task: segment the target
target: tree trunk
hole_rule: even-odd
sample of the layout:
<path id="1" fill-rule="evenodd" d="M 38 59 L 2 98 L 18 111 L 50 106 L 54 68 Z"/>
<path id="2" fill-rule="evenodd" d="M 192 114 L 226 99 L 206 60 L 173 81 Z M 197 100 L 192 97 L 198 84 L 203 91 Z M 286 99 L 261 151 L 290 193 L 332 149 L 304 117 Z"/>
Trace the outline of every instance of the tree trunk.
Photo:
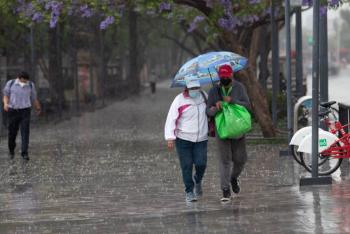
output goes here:
<path id="1" fill-rule="evenodd" d="M 104 32 L 101 31 L 103 30 L 99 30 L 98 35 L 98 50 L 99 50 L 97 54 L 99 55 L 98 62 L 99 80 L 99 84 L 100 96 L 102 100 L 102 106 L 105 106 L 106 88 L 106 78 L 107 78 L 105 54 L 104 41 Z M 92 90 L 92 93 L 94 93 L 94 90 Z"/>
<path id="2" fill-rule="evenodd" d="M 139 72 L 140 70 L 138 64 L 138 51 L 137 40 L 138 42 L 137 33 L 137 13 L 130 6 L 129 15 L 129 83 L 130 89 L 133 94 L 138 94 L 140 91 L 140 85 Z"/>
<path id="3" fill-rule="evenodd" d="M 261 128 L 264 137 L 275 137 L 275 131 L 270 114 L 266 95 L 263 89 L 260 84 L 256 78 L 255 72 L 251 68 L 247 68 L 249 69 L 243 71 L 239 76 L 239 80 L 246 86 L 248 94 L 249 95 L 252 107 L 255 117 Z"/>
<path id="4" fill-rule="evenodd" d="M 251 103 L 252 107 L 255 117 L 261 128 L 264 137 L 274 137 L 276 133 L 274 128 L 269 110 L 269 106 L 267 100 L 266 94 L 264 90 L 260 84 L 257 78 L 256 69 L 257 65 L 256 61 L 259 51 L 259 44 L 261 39 L 261 35 L 263 30 L 260 27 L 247 32 L 247 35 L 241 39 L 245 42 L 238 42 L 234 35 L 230 34 L 224 34 L 223 39 L 227 46 L 229 46 L 233 52 L 235 52 L 248 58 L 248 67 L 239 72 L 236 76 L 246 87 Z M 246 44 L 246 47 L 241 46 Z"/>
<path id="5" fill-rule="evenodd" d="M 238 74 L 238 78 L 245 84 L 251 101 L 253 110 L 256 118 L 261 127 L 264 137 L 271 137 L 275 136 L 275 132 L 268 106 L 266 95 L 256 76 L 256 59 L 259 53 L 259 46 L 261 31 L 260 27 L 256 25 L 249 25 L 240 28 L 237 34 L 227 31 L 219 34 L 219 40 L 218 44 L 221 49 L 232 51 L 247 57 L 249 62 L 247 70 L 246 68 Z M 192 7 L 200 11 L 205 15 L 208 16 L 212 13 L 212 8 L 208 7 L 207 1 L 201 0 L 174 0 L 175 3 Z"/>
<path id="6" fill-rule="evenodd" d="M 271 45 L 270 41 L 271 41 L 270 33 L 268 29 L 269 27 L 266 25 L 263 26 L 262 39 L 261 41 L 260 39 L 259 52 L 260 56 L 259 67 L 259 81 L 262 87 L 266 90 L 267 90 L 267 80 L 270 75 L 269 69 L 268 66 L 268 58 Z"/>
<path id="7" fill-rule="evenodd" d="M 51 92 L 51 96 L 53 103 L 57 105 L 58 109 L 59 116 L 61 117 L 64 100 L 64 90 L 62 76 L 62 67 L 60 42 L 59 31 L 59 25 L 55 29 L 50 29 L 49 34 L 49 42 L 50 40 L 49 47 L 49 80 Z"/>

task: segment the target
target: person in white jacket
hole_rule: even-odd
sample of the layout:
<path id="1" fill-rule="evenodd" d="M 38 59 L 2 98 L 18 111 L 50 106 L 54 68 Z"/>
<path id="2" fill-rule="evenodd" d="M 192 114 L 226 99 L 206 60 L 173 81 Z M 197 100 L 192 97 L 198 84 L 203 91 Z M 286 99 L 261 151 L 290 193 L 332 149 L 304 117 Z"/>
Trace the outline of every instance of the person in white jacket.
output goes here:
<path id="1" fill-rule="evenodd" d="M 185 78 L 186 86 L 185 90 L 181 94 L 177 95 L 171 105 L 165 125 L 165 138 L 167 141 L 169 150 L 173 150 L 175 146 L 178 155 L 182 172 L 183 181 L 185 186 L 186 200 L 188 202 L 196 201 L 198 197 L 202 195 L 202 188 L 201 183 L 206 169 L 207 161 L 208 124 L 206 112 L 206 106 L 207 94 L 203 91 L 200 90 L 200 84 L 197 77 L 192 76 Z M 195 168 L 195 173 L 193 177 L 193 165 Z"/>

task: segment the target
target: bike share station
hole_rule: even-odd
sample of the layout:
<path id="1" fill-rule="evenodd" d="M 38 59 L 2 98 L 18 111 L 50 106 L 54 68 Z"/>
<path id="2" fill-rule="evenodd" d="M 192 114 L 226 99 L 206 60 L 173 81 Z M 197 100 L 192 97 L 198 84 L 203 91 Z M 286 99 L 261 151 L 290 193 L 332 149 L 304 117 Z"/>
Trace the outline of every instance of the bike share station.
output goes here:
<path id="1" fill-rule="evenodd" d="M 298 163 L 311 173 L 311 177 L 306 177 L 300 178 L 300 186 L 313 185 L 321 185 L 332 184 L 332 178 L 330 174 L 337 170 L 340 165 L 342 158 L 346 158 L 349 154 L 347 148 L 342 148 L 343 141 L 337 137 L 336 133 L 347 136 L 341 125 L 347 124 L 349 120 L 349 106 L 339 104 L 339 119 L 343 120 L 342 124 L 338 123 L 338 127 L 327 131 L 330 126 L 327 116 L 335 110 L 332 106 L 336 102 L 328 102 L 328 54 L 327 15 L 320 15 L 320 0 L 313 0 L 313 39 L 312 80 L 312 96 L 303 97 L 299 99 L 294 108 L 294 115 L 293 117 L 291 87 L 291 42 L 289 14 L 290 12 L 290 2 L 298 2 L 297 6 L 301 7 L 300 1 L 296 0 L 285 0 L 286 49 L 286 68 L 287 90 L 288 139 L 291 146 L 293 155 Z M 307 126 L 311 121 L 311 126 L 305 127 L 297 131 L 299 120 Z M 296 30 L 300 35 L 301 27 L 301 15 L 299 12 L 299 23 Z M 298 75 L 302 74 L 302 60 L 300 57 L 298 61 L 300 66 Z M 304 158 L 305 155 L 309 156 L 311 163 L 305 163 Z M 320 128 L 320 119 L 325 120 L 326 125 L 321 126 L 325 129 Z M 332 170 L 323 172 L 324 165 L 329 166 Z M 299 107 L 303 108 L 302 113 L 302 117 L 298 118 Z M 300 162 L 298 162 L 297 157 L 294 153 L 300 153 Z M 329 161 L 333 159 L 339 163 L 334 165 Z M 296 52 L 301 54 L 302 49 L 299 47 Z M 302 41 L 299 37 L 299 43 Z"/>
<path id="2" fill-rule="evenodd" d="M 349 141 L 349 136 L 350 106 L 343 103 L 337 103 L 338 109 L 334 108 L 336 101 L 326 102 L 320 103 L 320 107 L 326 110 L 318 114 L 324 124 L 318 130 L 318 146 L 317 171 L 319 176 L 327 176 L 340 169 L 342 174 L 345 170 L 345 174 L 349 174 L 349 155 L 348 150 L 350 142 Z M 312 98 L 309 96 L 305 96 L 300 98 L 294 107 L 294 119 L 293 130 L 294 134 L 290 142 L 291 152 L 295 160 L 309 172 L 314 172 L 314 168 L 309 163 L 304 160 L 305 155 L 312 155 L 312 142 L 313 138 L 312 131 L 311 120 L 309 115 L 312 109 Z M 315 178 L 302 178 L 299 185 L 326 184 L 331 183 L 331 177 L 317 177 Z M 298 124 L 302 123 L 303 128 L 299 128 Z M 343 160 L 345 159 L 345 166 Z M 346 168 L 344 169 L 343 164 Z"/>

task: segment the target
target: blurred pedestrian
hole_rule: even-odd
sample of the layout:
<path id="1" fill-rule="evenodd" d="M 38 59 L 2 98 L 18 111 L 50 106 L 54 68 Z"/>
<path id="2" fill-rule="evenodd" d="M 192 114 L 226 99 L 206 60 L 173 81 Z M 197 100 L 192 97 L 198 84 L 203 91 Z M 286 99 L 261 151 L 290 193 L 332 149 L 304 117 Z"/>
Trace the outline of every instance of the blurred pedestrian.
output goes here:
<path id="1" fill-rule="evenodd" d="M 185 197 L 187 202 L 191 202 L 196 201 L 198 197 L 202 195 L 202 179 L 206 170 L 207 160 L 208 123 L 206 113 L 206 104 L 207 94 L 200 89 L 200 84 L 197 77 L 188 77 L 186 80 L 186 87 L 184 91 L 178 95 L 176 97 L 172 103 L 169 111 L 165 125 L 165 138 L 167 141 L 168 149 L 172 151 L 175 146 L 179 158 L 186 195 Z M 193 165 L 195 168 L 195 173 L 193 176 Z"/>
<path id="2" fill-rule="evenodd" d="M 218 156 L 219 162 L 219 169 L 220 173 L 221 187 L 223 194 L 221 201 L 229 201 L 231 198 L 231 191 L 230 187 L 232 187 L 232 191 L 236 194 L 240 192 L 239 180 L 238 178 L 244 168 L 247 158 L 245 136 L 242 136 L 236 139 L 220 139 L 217 133 L 216 135 L 219 152 Z M 222 103 L 223 101 L 234 104 L 238 104 L 250 109 L 250 102 L 244 86 L 239 82 L 233 79 L 233 71 L 231 65 L 223 65 L 219 67 L 218 73 L 220 80 L 220 84 L 215 86 L 210 89 L 208 98 L 207 111 L 208 116 L 213 117 L 222 109 Z"/>
<path id="3" fill-rule="evenodd" d="M 29 160 L 28 151 L 30 128 L 31 109 L 33 104 L 35 108 L 38 115 L 40 114 L 41 110 L 40 104 L 37 98 L 35 87 L 33 82 L 29 80 L 29 75 L 25 72 L 20 72 L 16 79 L 10 80 L 7 82 L 3 91 L 4 97 L 3 96 L 4 111 L 8 112 L 8 146 L 9 150 L 10 158 L 13 159 L 15 154 L 16 140 L 17 134 L 20 127 L 22 143 L 21 148 L 21 154 L 24 160 Z"/>
<path id="4" fill-rule="evenodd" d="M 154 69 L 153 68 L 149 77 L 149 80 L 151 89 L 151 93 L 154 94 L 156 91 L 157 75 Z"/>

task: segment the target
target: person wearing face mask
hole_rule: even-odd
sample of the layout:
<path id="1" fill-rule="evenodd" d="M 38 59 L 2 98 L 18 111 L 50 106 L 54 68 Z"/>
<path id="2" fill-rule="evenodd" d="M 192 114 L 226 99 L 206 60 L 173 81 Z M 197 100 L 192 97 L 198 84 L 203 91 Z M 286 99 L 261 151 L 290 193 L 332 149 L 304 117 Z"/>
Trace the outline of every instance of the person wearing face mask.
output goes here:
<path id="1" fill-rule="evenodd" d="M 204 91 L 200 90 L 200 84 L 197 77 L 192 76 L 185 78 L 186 87 L 183 92 L 176 96 L 170 107 L 167 117 L 164 131 L 169 151 L 170 150 L 176 149 L 179 159 L 182 172 L 182 176 L 185 187 L 185 198 L 186 202 L 192 202 L 202 195 L 202 180 L 206 169 L 207 161 L 208 125 L 206 111 L 206 103 L 207 95 Z M 193 166 L 195 168 L 195 172 L 193 176 Z"/>
<path id="2" fill-rule="evenodd" d="M 37 98 L 35 87 L 33 82 L 29 81 L 29 77 L 28 73 L 24 72 L 20 72 L 16 79 L 8 81 L 5 86 L 3 93 L 4 94 L 3 99 L 4 110 L 8 115 L 8 144 L 10 159 L 13 159 L 15 154 L 16 141 L 17 133 L 20 128 L 22 142 L 21 149 L 21 154 L 24 160 L 29 161 L 28 151 L 29 139 L 30 126 L 31 108 L 33 104 L 39 116 L 41 109 L 40 104 Z"/>
<path id="3" fill-rule="evenodd" d="M 229 201 L 231 198 L 231 188 L 234 193 L 238 194 L 240 190 L 239 182 L 238 178 L 244 168 L 247 158 L 245 139 L 244 135 L 236 139 L 220 139 L 216 133 L 216 136 L 219 152 L 218 158 L 220 175 L 221 187 L 223 194 L 221 201 Z M 211 88 L 209 92 L 206 112 L 208 116 L 213 117 L 222 109 L 222 102 L 224 101 L 229 103 L 242 105 L 250 111 L 250 102 L 245 87 L 239 82 L 233 79 L 233 71 L 231 65 L 221 65 L 218 70 L 218 74 L 220 79 L 220 83 Z"/>

